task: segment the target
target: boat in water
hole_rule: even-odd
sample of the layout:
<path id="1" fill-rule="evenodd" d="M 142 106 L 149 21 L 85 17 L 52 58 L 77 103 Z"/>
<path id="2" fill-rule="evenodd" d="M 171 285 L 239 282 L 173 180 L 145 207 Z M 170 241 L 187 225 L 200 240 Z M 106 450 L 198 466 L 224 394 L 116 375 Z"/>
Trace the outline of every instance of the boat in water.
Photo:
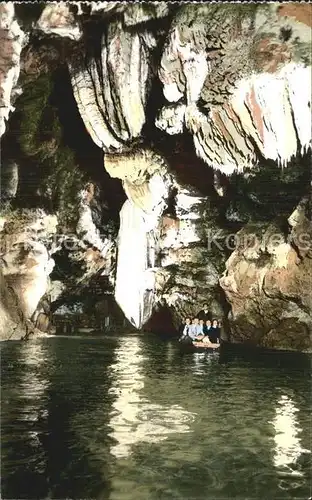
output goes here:
<path id="1" fill-rule="evenodd" d="M 180 347 L 183 351 L 190 352 L 218 352 L 220 349 L 221 344 L 220 343 L 216 343 L 197 341 L 193 341 L 189 338 L 187 339 L 180 339 L 179 341 Z"/>
<path id="2" fill-rule="evenodd" d="M 96 330 L 94 328 L 88 327 L 77 327 L 76 330 L 78 333 L 92 333 Z"/>

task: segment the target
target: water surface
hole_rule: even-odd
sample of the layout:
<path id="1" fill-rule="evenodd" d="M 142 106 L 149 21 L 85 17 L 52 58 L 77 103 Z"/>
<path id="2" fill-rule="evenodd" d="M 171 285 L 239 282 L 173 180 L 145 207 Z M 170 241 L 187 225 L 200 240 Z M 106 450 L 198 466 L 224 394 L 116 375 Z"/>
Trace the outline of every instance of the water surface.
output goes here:
<path id="1" fill-rule="evenodd" d="M 2 440 L 1 453 L 2 499 L 85 499 L 122 500 L 291 499 L 308 499 L 311 495 L 311 391 L 310 360 L 308 356 L 278 354 L 244 356 L 233 351 L 223 355 L 195 354 L 181 354 L 176 344 L 150 336 L 123 335 L 103 338 L 55 337 L 26 342 L 6 342 L 1 344 L 1 426 Z"/>

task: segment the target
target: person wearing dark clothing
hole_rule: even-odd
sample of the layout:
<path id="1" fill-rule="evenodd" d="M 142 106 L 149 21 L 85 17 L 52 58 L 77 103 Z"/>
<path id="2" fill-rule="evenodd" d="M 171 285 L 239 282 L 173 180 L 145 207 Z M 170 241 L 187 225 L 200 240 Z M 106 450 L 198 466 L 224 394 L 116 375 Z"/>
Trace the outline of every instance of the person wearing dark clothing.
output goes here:
<path id="1" fill-rule="evenodd" d="M 208 335 L 208 337 L 211 332 L 212 326 L 212 322 L 210 320 L 206 320 L 205 325 L 204 323 L 203 331 L 204 335 Z"/>
<path id="2" fill-rule="evenodd" d="M 200 320 L 202 320 L 205 322 L 212 319 L 211 314 L 208 308 L 208 304 L 205 303 L 202 310 L 200 310 L 196 317 Z"/>
<path id="3" fill-rule="evenodd" d="M 220 341 L 220 329 L 218 326 L 218 322 L 215 318 L 212 323 L 212 326 L 210 330 L 209 337 L 211 342 L 214 343 L 219 343 Z"/>

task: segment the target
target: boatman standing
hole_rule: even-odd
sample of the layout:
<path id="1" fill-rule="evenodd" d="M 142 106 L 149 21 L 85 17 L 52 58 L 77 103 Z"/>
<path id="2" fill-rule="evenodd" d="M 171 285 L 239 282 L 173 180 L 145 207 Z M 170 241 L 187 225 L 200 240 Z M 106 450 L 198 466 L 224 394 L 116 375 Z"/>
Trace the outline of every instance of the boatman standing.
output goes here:
<path id="1" fill-rule="evenodd" d="M 203 309 L 199 311 L 199 312 L 196 317 L 200 320 L 203 320 L 205 324 L 207 320 L 212 320 L 212 316 L 211 313 L 208 308 L 208 304 L 207 303 L 203 304 Z"/>

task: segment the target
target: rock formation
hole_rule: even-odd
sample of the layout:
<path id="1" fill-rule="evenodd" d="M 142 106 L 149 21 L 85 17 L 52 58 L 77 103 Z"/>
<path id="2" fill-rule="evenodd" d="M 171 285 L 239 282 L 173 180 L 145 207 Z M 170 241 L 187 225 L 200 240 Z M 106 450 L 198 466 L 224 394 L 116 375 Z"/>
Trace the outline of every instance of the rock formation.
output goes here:
<path id="1" fill-rule="evenodd" d="M 21 161 L 45 165 L 37 179 L 37 192 L 52 206 L 51 213 L 56 216 L 63 247 L 70 231 L 77 248 L 67 257 L 81 269 L 80 277 L 61 279 L 67 283 L 61 297 L 72 287 L 85 285 L 92 276 L 108 275 L 117 302 L 129 321 L 137 328 L 152 326 L 154 311 L 165 303 L 176 323 L 186 314 L 194 314 L 203 301 L 209 301 L 214 314 L 228 317 L 233 340 L 280 348 L 307 349 L 311 330 L 311 293 L 307 285 L 311 275 L 310 251 L 298 246 L 298 239 L 310 233 L 310 210 L 308 201 L 293 212 L 301 198 L 308 199 L 310 186 L 309 158 L 311 141 L 311 4 L 171 4 L 163 1 L 157 4 L 94 3 L 75 2 L 70 4 L 46 4 L 24 35 L 14 16 L 14 4 L 4 5 L 0 29 L 5 41 L 0 85 L 3 90 L 2 135 L 12 106 L 20 66 L 25 96 L 16 101 L 21 108 Z M 105 168 L 112 180 L 119 179 L 127 199 L 120 208 L 120 224 L 116 246 L 92 210 L 95 180 L 95 168 L 87 177 L 62 141 L 62 128 L 57 122 L 55 107 L 51 102 L 54 73 L 65 62 L 78 112 L 88 135 L 105 156 L 99 168 Z M 16 183 L 23 185 L 21 162 L 10 156 L 6 167 L 8 200 L 22 199 Z M 32 97 L 40 108 L 25 135 L 26 111 L 30 109 Z M 20 308 L 27 317 L 44 292 L 42 286 L 31 308 L 20 295 Z M 11 263 L 6 278 L 13 273 L 13 257 L 3 253 L 4 260 Z M 247 246 L 246 237 L 256 239 L 254 247 Z M 218 234 L 218 244 L 211 245 L 212 234 Z M 52 124 L 49 131 L 41 134 L 49 119 Z M 276 245 L 269 242 L 272 235 L 280 238 Z M 54 255 L 64 255 L 64 249 L 57 247 Z M 45 318 L 41 315 L 39 322 L 45 330 Z M 39 91 L 29 92 L 32 82 Z M 43 266 L 45 279 L 51 270 Z M 27 266 L 27 256 L 19 265 Z M 298 293 L 303 285 L 307 293 Z"/>
<path id="2" fill-rule="evenodd" d="M 79 26 L 72 13 L 68 4 L 62 2 L 58 4 L 48 4 L 44 9 L 37 23 L 36 28 L 41 31 L 45 32 L 47 34 L 63 36 L 76 41 L 82 37 L 82 33 Z"/>
<path id="3" fill-rule="evenodd" d="M 113 150 L 121 151 L 126 148 L 128 143 L 140 137 L 141 132 L 146 119 L 145 110 L 149 84 L 151 79 L 150 65 L 151 51 L 155 46 L 155 40 L 152 34 L 147 31 L 139 34 L 131 31 L 124 31 L 121 22 L 113 22 L 108 25 L 107 33 L 103 33 L 99 48 L 101 56 L 100 61 L 93 57 L 84 68 L 70 64 L 70 71 L 74 93 L 80 113 L 85 123 L 87 129 L 95 143 L 106 151 Z"/>
<path id="4" fill-rule="evenodd" d="M 289 234 L 284 234 L 279 227 L 273 224 L 246 225 L 242 230 L 237 233 L 237 243 L 236 248 L 226 263 L 226 270 L 219 282 L 223 288 L 231 305 L 231 313 L 232 335 L 233 340 L 241 342 L 247 341 L 258 345 L 283 349 L 308 350 L 311 345 L 312 319 L 312 296 L 311 292 L 312 274 L 312 225 L 307 216 L 307 200 L 303 200 L 289 218 Z"/>
<path id="5" fill-rule="evenodd" d="M 0 335 L 2 340 L 19 337 L 21 336 L 21 329 L 34 314 L 40 299 L 48 289 L 48 278 L 54 266 L 54 262 L 47 247 L 52 248 L 52 240 L 56 230 L 57 222 L 56 217 L 47 216 L 41 209 L 35 213 L 25 212 L 17 217 L 8 216 L 2 221 L 1 240 L 1 272 L 4 302 L 3 311 L 6 311 L 5 316 L 9 316 L 10 321 L 1 325 Z M 42 242 L 46 240 L 46 245 Z"/>
<path id="6" fill-rule="evenodd" d="M 154 293 L 155 285 L 155 271 L 158 247 L 158 226 L 160 218 L 165 207 L 172 181 L 161 157 L 148 150 L 138 150 L 135 154 L 125 155 L 106 155 L 105 165 L 110 174 L 123 179 L 123 185 L 128 198 L 120 213 L 120 227 L 118 239 L 118 254 L 115 295 L 118 303 L 131 323 L 138 328 L 142 327 L 147 321 L 151 315 L 155 301 Z"/>
<path id="7" fill-rule="evenodd" d="M 20 69 L 20 57 L 22 48 L 25 41 L 25 36 L 14 16 L 14 6 L 12 2 L 1 3 L 0 8 L 0 39 L 1 43 L 0 48 L 0 137 L 5 133 L 5 123 L 9 117 L 9 113 L 14 110 L 13 106 L 14 100 L 19 91 L 17 85 Z"/>
<path id="8" fill-rule="evenodd" d="M 307 59 L 311 65 L 311 23 L 307 6 L 297 6 L 295 15 L 286 8 L 277 4 L 232 6 L 228 4 L 187 6 L 181 8 L 172 25 L 161 60 L 159 76 L 163 83 L 165 99 L 170 103 L 186 103 L 183 120 L 192 133 L 197 154 L 214 167 L 228 174 L 235 170 L 256 164 L 258 151 L 265 157 L 285 164 L 296 154 L 298 146 L 304 151 L 311 141 L 309 104 L 310 100 L 311 74 Z M 180 106 L 179 118 L 183 118 Z"/>

